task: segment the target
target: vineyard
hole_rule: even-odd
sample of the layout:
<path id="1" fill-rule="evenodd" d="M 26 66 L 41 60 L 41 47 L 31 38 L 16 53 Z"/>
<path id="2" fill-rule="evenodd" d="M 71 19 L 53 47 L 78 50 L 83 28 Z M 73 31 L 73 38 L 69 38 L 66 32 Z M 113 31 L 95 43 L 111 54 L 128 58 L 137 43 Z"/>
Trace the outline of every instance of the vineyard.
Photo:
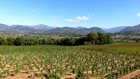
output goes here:
<path id="1" fill-rule="evenodd" d="M 38 46 L 0 46 L 0 78 L 3 79 L 102 79 L 116 79 L 121 78 L 121 76 L 129 73 L 138 69 L 140 69 L 140 44 L 138 43 L 125 43 L 121 44 L 103 45 L 97 46 L 93 45 L 89 46 L 58 46 L 52 45 Z M 140 78 L 136 75 L 136 79 Z"/>

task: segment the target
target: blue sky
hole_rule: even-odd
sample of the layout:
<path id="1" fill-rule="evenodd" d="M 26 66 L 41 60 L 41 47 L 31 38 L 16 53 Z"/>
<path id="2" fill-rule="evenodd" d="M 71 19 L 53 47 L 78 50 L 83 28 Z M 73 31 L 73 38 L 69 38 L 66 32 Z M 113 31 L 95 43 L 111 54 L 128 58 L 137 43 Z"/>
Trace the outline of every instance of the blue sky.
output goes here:
<path id="1" fill-rule="evenodd" d="M 29 25 L 45 24 L 50 26 L 59 27 L 69 26 L 70 27 L 76 27 L 80 26 L 87 27 L 95 27 L 109 28 L 118 26 L 135 25 L 140 24 L 140 0 L 0 0 L 0 23 L 4 23 L 10 25 L 14 24 Z"/>

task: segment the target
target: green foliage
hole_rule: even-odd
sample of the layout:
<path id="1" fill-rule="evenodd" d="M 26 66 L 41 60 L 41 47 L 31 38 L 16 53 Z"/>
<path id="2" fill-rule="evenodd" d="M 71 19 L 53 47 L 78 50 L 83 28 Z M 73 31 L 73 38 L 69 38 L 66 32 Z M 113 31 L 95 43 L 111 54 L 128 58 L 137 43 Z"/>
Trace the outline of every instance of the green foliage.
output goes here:
<path id="1" fill-rule="evenodd" d="M 84 42 L 84 45 L 92 45 L 92 43 L 90 42 Z"/>
<path id="2" fill-rule="evenodd" d="M 57 44 L 60 45 L 66 45 L 71 46 L 75 45 L 76 39 L 74 38 L 62 38 L 62 40 L 61 38 Z"/>
<path id="3" fill-rule="evenodd" d="M 108 35 L 102 34 L 104 33 L 96 32 L 92 32 L 88 34 L 84 37 L 76 38 L 78 39 L 72 38 L 65 38 L 61 39 L 58 43 L 60 45 L 72 45 L 70 46 L 77 45 L 86 45 L 90 44 L 97 45 L 110 44 L 114 42 L 112 38 Z"/>
<path id="4" fill-rule="evenodd" d="M 10 45 L 14 45 L 14 42 L 15 38 L 10 37 L 6 39 L 7 43 L 5 44 Z"/>
<path id="5" fill-rule="evenodd" d="M 14 44 L 18 46 L 21 45 L 23 45 L 25 41 L 23 37 L 18 37 L 14 40 Z"/>
<path id="6" fill-rule="evenodd" d="M 89 33 L 86 37 L 87 41 L 91 42 L 93 44 L 97 45 L 110 44 L 114 42 L 112 38 L 108 35 L 102 34 L 104 33 L 96 32 L 93 32 Z"/>
<path id="7" fill-rule="evenodd" d="M 6 43 L 4 39 L 5 38 L 0 37 L 0 45 L 4 45 Z"/>

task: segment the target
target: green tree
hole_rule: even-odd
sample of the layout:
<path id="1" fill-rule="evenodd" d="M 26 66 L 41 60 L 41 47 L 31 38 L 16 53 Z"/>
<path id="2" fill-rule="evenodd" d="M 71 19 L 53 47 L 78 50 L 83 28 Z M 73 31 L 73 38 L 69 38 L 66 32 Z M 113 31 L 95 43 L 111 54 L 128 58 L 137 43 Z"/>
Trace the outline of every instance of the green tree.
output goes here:
<path id="1" fill-rule="evenodd" d="M 106 44 L 110 44 L 115 42 L 114 41 L 111 37 L 111 36 L 108 35 L 106 36 L 107 40 Z"/>
<path id="2" fill-rule="evenodd" d="M 0 45 L 5 45 L 5 39 L 1 37 L 0 38 Z"/>
<path id="3" fill-rule="evenodd" d="M 87 37 L 87 41 L 91 42 L 93 44 L 98 44 L 98 38 L 99 36 L 97 32 L 92 32 L 88 34 L 87 35 L 86 39 Z"/>
<path id="4" fill-rule="evenodd" d="M 17 37 L 14 42 L 14 44 L 18 46 L 23 45 L 24 45 L 25 39 L 24 41 L 24 37 Z"/>
<path id="5" fill-rule="evenodd" d="M 14 43 L 15 39 L 11 37 L 8 37 L 6 40 L 6 44 L 9 45 L 14 45 Z"/>

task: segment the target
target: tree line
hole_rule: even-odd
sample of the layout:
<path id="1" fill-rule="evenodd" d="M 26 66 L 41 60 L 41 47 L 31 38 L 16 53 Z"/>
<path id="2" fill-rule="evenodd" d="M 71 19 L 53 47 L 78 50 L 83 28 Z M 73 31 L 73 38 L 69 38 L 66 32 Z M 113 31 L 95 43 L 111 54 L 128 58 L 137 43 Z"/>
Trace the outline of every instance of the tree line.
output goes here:
<path id="1" fill-rule="evenodd" d="M 106 44 L 110 44 L 114 42 L 112 38 L 108 35 L 98 32 L 92 32 L 90 33 L 85 36 L 74 38 L 76 37 L 72 38 L 73 37 L 67 38 L 69 37 L 65 38 L 58 39 L 50 38 L 45 39 L 43 38 L 28 38 L 23 36 L 17 37 L 8 37 L 6 38 L 0 37 L 0 45 L 10 45 L 21 46 L 36 45 L 65 45 L 70 46 L 81 45 L 88 44 L 99 45 Z"/>
<path id="2" fill-rule="evenodd" d="M 63 38 L 56 44 L 61 45 L 67 45 L 71 46 L 78 45 L 88 45 L 86 44 L 90 45 L 88 44 L 93 45 L 98 45 L 109 44 L 114 43 L 114 41 L 111 37 L 111 36 L 98 32 L 92 32 L 90 33 L 85 36 L 78 38 Z"/>

